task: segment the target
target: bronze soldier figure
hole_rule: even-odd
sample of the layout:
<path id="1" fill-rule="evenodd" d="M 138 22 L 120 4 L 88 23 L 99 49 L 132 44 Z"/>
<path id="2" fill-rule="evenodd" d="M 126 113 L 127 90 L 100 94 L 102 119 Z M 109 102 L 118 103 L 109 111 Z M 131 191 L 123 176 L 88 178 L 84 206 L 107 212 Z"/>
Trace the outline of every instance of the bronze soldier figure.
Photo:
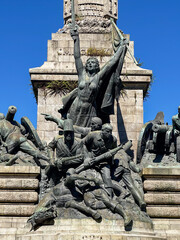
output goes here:
<path id="1" fill-rule="evenodd" d="M 112 155 L 109 151 L 109 150 L 117 147 L 117 140 L 112 134 L 112 126 L 109 124 L 104 124 L 101 131 L 97 131 L 89 133 L 83 140 L 85 146 L 87 151 L 86 157 L 84 161 L 84 165 L 89 165 L 89 164 L 93 159 L 93 158 L 98 156 L 104 153 L 106 154 L 106 158 L 100 163 L 96 166 L 94 167 L 98 167 L 99 171 L 100 171 L 106 188 L 111 198 L 112 196 L 112 190 L 111 171 L 111 167 L 113 160 Z"/>
<path id="2" fill-rule="evenodd" d="M 135 164 L 124 150 L 123 148 L 119 151 L 118 160 L 118 166 L 115 166 L 112 176 L 114 176 L 112 178 L 116 181 L 112 181 L 113 183 L 113 188 L 117 190 L 119 189 L 121 193 L 121 187 L 119 183 L 120 180 L 122 179 L 125 184 L 135 200 L 141 209 L 145 211 L 146 205 L 143 196 L 141 192 L 137 187 L 131 175 L 131 170 L 134 172 L 139 173 L 140 171 L 140 170 Z"/>
<path id="3" fill-rule="evenodd" d="M 61 208 L 65 207 L 67 208 L 71 207 L 76 209 L 83 213 L 84 213 L 92 217 L 96 220 L 100 219 L 101 215 L 95 210 L 85 205 L 83 201 L 83 195 L 84 189 L 89 187 L 89 182 L 93 182 L 96 183 L 96 179 L 90 177 L 74 174 L 73 173 L 73 169 L 69 169 L 67 172 L 66 177 L 65 179 L 61 181 L 61 182 L 51 189 L 51 191 L 47 193 L 41 201 L 40 201 L 35 210 L 35 213 L 29 218 L 28 222 L 30 222 L 32 226 L 32 230 L 33 229 L 39 224 L 41 224 L 46 220 L 50 218 L 55 218 L 56 216 L 56 208 Z"/>
<path id="4" fill-rule="evenodd" d="M 66 119 L 68 120 L 64 120 L 63 129 L 64 127 L 64 135 L 62 136 L 59 135 L 54 138 L 48 145 L 48 150 L 51 163 L 46 169 L 46 174 L 47 174 L 50 181 L 50 187 L 52 187 L 59 183 L 60 179 L 62 176 L 62 169 L 64 173 L 64 175 L 68 168 L 78 166 L 78 164 L 81 164 L 83 160 L 82 157 L 77 154 L 81 154 L 81 149 L 80 140 L 74 138 L 74 132 L 73 123 L 71 119 Z M 56 158 L 54 155 L 56 149 Z M 73 157 L 73 156 L 74 156 L 78 155 L 79 156 L 74 158 Z M 65 158 L 66 161 L 62 160 Z"/>
<path id="5" fill-rule="evenodd" d="M 49 158 L 40 152 L 34 145 L 31 141 L 27 140 L 27 138 L 23 135 L 22 134 L 20 128 L 16 126 L 11 124 L 7 119 L 6 121 L 4 114 L 2 113 L 0 113 L 0 141 L 4 146 L 5 147 L 8 154 L 16 154 L 18 150 L 22 150 L 21 151 L 30 155 L 34 157 L 35 161 L 37 159 L 42 159 L 48 162 L 49 162 Z M 38 160 L 38 164 L 40 164 L 39 162 Z"/>
<path id="6" fill-rule="evenodd" d="M 102 120 L 100 118 L 96 117 L 92 117 L 90 125 L 90 127 L 85 127 L 74 125 L 73 126 L 74 131 L 75 135 L 75 137 L 82 138 L 84 138 L 89 132 L 94 131 L 101 130 L 102 126 Z M 59 128 L 64 129 L 64 122 L 65 120 L 55 117 L 49 114 L 48 114 L 40 113 L 46 117 L 44 118 L 48 121 L 52 121 L 55 122 L 58 126 Z"/>

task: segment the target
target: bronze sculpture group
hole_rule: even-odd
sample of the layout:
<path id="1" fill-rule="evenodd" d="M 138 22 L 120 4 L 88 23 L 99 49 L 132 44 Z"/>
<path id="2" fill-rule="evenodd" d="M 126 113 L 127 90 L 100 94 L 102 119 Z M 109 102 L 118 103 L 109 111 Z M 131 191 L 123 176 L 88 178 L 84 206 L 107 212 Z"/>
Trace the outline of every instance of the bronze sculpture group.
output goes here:
<path id="1" fill-rule="evenodd" d="M 109 210 L 113 213 L 123 217 L 125 228 L 132 224 L 132 218 L 127 209 L 121 206 L 121 201 L 119 197 L 122 193 L 123 189 L 119 180 L 123 180 L 132 196 L 139 206 L 139 209 L 145 210 L 145 205 L 142 192 L 138 188 L 131 175 L 131 168 L 135 172 L 140 171 L 132 162 L 130 165 L 130 158 L 126 152 L 132 145 L 130 141 L 124 145 L 119 146 L 117 147 L 116 139 L 112 134 L 112 127 L 109 123 L 102 125 L 102 130 L 89 132 L 85 138 L 79 139 L 74 137 L 74 131 L 72 119 L 63 120 L 64 135 L 55 137 L 48 145 L 48 149 L 53 153 L 56 149 L 56 160 L 54 161 L 54 157 L 51 157 L 51 164 L 45 168 L 44 173 L 47 176 L 49 185 L 45 190 L 47 192 L 41 196 L 41 200 L 37 206 L 34 214 L 30 217 L 29 221 L 32 225 L 33 230 L 39 224 L 50 218 L 54 218 L 58 213 L 58 209 L 60 209 L 59 215 L 61 216 L 67 207 L 70 213 L 74 209 L 76 209 L 75 216 L 78 217 L 77 211 L 82 214 L 93 218 L 97 221 L 102 220 L 101 210 Z M 112 157 L 119 151 L 120 155 L 120 159 L 116 159 Z M 110 213 L 106 212 L 102 215 L 106 217 Z"/>
<path id="2" fill-rule="evenodd" d="M 113 113 L 113 108 L 114 100 L 118 98 L 122 86 L 120 75 L 128 43 L 126 38 L 119 39 L 119 44 L 114 55 L 104 67 L 100 70 L 98 59 L 90 57 L 84 67 L 80 55 L 80 47 L 78 30 L 75 26 L 70 32 L 74 43 L 74 55 L 78 78 L 78 87 L 63 98 L 64 105 L 59 111 L 63 117 L 57 118 L 43 112 L 46 120 L 55 122 L 63 131 L 63 135 L 55 136 L 53 140 L 47 145 L 41 142 L 36 131 L 29 120 L 25 117 L 21 119 L 21 124 L 14 121 L 15 107 L 10 107 L 13 113 L 8 112 L 7 117 L 0 113 L 0 131 L 1 151 L 0 160 L 6 165 L 10 165 L 15 164 L 17 159 L 22 159 L 21 155 L 26 154 L 32 156 L 26 163 L 41 166 L 41 173 L 40 192 L 39 196 L 40 200 L 33 215 L 27 220 L 32 224 L 32 229 L 50 219 L 65 216 L 80 218 L 88 216 L 99 222 L 103 217 L 113 219 L 124 219 L 124 224 L 125 228 L 130 227 L 134 219 L 147 219 L 148 217 L 145 212 L 146 205 L 143 199 L 142 181 L 139 175 L 140 170 L 126 152 L 131 148 L 132 144 L 130 140 L 124 145 L 117 146 L 117 140 L 112 134 L 113 129 L 108 116 Z"/>
<path id="3" fill-rule="evenodd" d="M 138 185 L 131 173 L 139 173 L 139 169 L 133 162 L 126 152 L 132 145 L 130 141 L 124 145 L 117 146 L 117 140 L 112 134 L 112 127 L 109 121 L 109 115 L 113 113 L 113 109 L 114 99 L 118 96 L 122 86 L 120 75 L 128 42 L 125 38 L 120 40 L 118 49 L 108 63 L 100 71 L 98 59 L 92 57 L 88 59 L 84 68 L 80 55 L 80 47 L 78 30 L 75 28 L 69 31 L 74 41 L 74 55 L 78 78 L 78 88 L 73 91 L 63 98 L 64 106 L 58 111 L 63 115 L 61 119 L 43 113 L 46 120 L 55 122 L 64 132 L 63 136 L 58 135 L 48 144 L 47 148 L 51 163 L 43 170 L 42 187 L 44 182 L 45 186 L 40 197 L 41 199 L 34 213 L 29 220 L 33 229 L 39 224 L 50 218 L 54 218 L 56 215 L 63 216 L 63 211 L 70 213 L 74 208 L 76 217 L 90 216 L 97 221 L 101 221 L 102 215 L 106 218 L 109 214 L 108 210 L 114 215 L 123 217 L 125 227 L 132 225 L 132 216 L 129 210 L 121 204 L 121 196 L 126 194 L 124 188 L 129 192 L 139 212 L 145 209 L 146 204 L 143 199 L 143 191 L 141 191 L 142 186 Z M 114 157 L 118 152 L 119 158 Z M 123 181 L 124 189 L 120 182 Z M 61 209 L 59 213 L 57 209 Z"/>

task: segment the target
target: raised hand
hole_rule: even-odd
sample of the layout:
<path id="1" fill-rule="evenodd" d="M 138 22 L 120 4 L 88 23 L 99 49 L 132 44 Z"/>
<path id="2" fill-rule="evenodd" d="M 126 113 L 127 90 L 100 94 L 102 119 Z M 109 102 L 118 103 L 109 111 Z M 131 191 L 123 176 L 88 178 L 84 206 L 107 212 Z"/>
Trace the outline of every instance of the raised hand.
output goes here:
<path id="1" fill-rule="evenodd" d="M 79 35 L 79 33 L 76 27 L 75 29 L 71 29 L 70 32 L 70 34 L 73 40 L 74 40 L 78 39 Z"/>

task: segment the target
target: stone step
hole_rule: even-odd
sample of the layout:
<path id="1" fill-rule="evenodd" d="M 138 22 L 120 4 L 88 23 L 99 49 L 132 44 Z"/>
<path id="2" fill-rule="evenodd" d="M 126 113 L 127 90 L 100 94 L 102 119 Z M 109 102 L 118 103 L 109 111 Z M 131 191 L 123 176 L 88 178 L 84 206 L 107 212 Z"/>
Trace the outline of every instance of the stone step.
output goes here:
<path id="1" fill-rule="evenodd" d="M 123 225 L 125 223 L 121 220 L 104 220 L 100 223 L 96 223 L 93 219 L 56 219 L 53 225 L 44 225 L 40 227 L 35 231 L 30 232 L 31 226 L 30 224 L 27 224 L 27 217 L 0 217 L 0 239 L 3 240 L 85 240 L 147 240 L 164 240 L 167 238 L 161 237 L 157 237 L 152 229 L 152 224 L 135 221 L 131 232 L 125 232 Z"/>
<path id="2" fill-rule="evenodd" d="M 165 206 L 160 205 L 150 206 L 151 205 L 147 206 L 146 211 L 147 209 L 147 213 L 150 217 L 155 218 L 180 218 L 180 206 L 176 205 L 171 205 L 173 206 L 167 205 L 163 205 Z"/>
<path id="3" fill-rule="evenodd" d="M 14 217 L 4 216 L 0 216 L 0 223 L 5 222 L 3 221 L 12 222 L 26 222 L 28 219 L 28 217 Z"/>
<path id="4" fill-rule="evenodd" d="M 163 237 L 159 237 L 144 235 L 143 236 L 131 234 L 120 234 L 116 235 L 114 234 L 110 235 L 100 234 L 90 234 L 92 235 L 86 234 L 69 234 L 67 233 L 66 235 L 60 234 L 45 234 L 41 235 L 37 234 L 22 235 L 17 236 L 15 240 L 46 240 L 44 239 L 51 240 L 92 240 L 165 240 L 167 239 Z"/>
<path id="5" fill-rule="evenodd" d="M 83 225 L 76 229 L 78 231 L 73 231 L 73 228 L 69 229 L 64 226 L 60 227 L 56 225 L 51 226 L 49 225 L 43 226 L 39 228 L 35 231 L 30 232 L 31 226 L 24 221 L 18 221 L 19 224 L 23 223 L 22 224 L 21 228 L 11 227 L 3 227 L 2 222 L 0 229 L 0 239 L 3 240 L 46 240 L 44 239 L 51 240 L 79 240 L 83 239 L 90 240 L 117 240 L 131 240 L 129 239 L 136 240 L 164 240 L 167 238 L 156 236 L 152 230 L 150 233 L 149 229 L 145 229 L 141 231 L 137 229 L 137 232 L 134 228 L 131 232 L 119 231 L 109 231 L 109 229 L 104 230 L 100 231 L 101 227 L 98 231 L 93 225 L 86 226 L 85 229 Z M 15 225 L 15 219 L 13 219 L 14 223 Z M 23 225 L 24 222 L 24 227 Z M 97 233 L 99 234 L 94 234 Z"/>
<path id="6" fill-rule="evenodd" d="M 177 192 L 179 191 L 180 193 L 180 180 L 176 179 L 170 180 L 172 179 L 165 179 L 161 180 L 153 179 L 148 179 L 150 180 L 145 180 L 144 183 L 144 190 L 147 191 L 153 191 L 174 192 L 174 191 Z"/>
<path id="7" fill-rule="evenodd" d="M 77 232 L 61 230 L 60 229 L 56 230 L 54 229 L 51 231 L 47 230 L 41 231 L 30 232 L 30 227 L 29 229 L 23 228 L 25 229 L 15 228 L 4 228 L 0 230 L 0 236 L 3 235 L 22 235 L 31 236 L 37 235 L 42 236 L 45 232 L 47 236 L 48 235 L 60 234 L 65 236 L 65 235 L 69 234 L 76 235 L 80 233 L 78 232 L 81 232 L 82 235 L 87 235 L 85 234 L 91 235 L 95 233 L 97 233 L 96 228 L 93 233 L 92 230 L 92 229 L 88 231 L 78 231 Z M 153 238 L 157 236 L 153 233 L 149 233 L 144 230 L 144 232 L 136 232 L 132 231 L 131 234 L 133 236 L 147 236 Z M 116 236 L 126 235 L 126 232 L 124 231 L 117 233 L 116 231 L 115 234 L 112 230 L 112 232 L 98 231 L 98 234 L 101 235 L 118 235 Z"/>
<path id="8" fill-rule="evenodd" d="M 3 177 L 2 179 L 0 176 L 0 189 L 5 190 L 3 189 L 14 190 L 34 190 L 38 189 L 39 184 L 39 180 L 38 179 L 28 178 L 19 178 L 21 177 L 15 178 L 10 178 L 8 175 L 7 178 Z M 8 177 L 8 181 L 7 179 Z"/>
<path id="9" fill-rule="evenodd" d="M 25 191 L 27 190 L 21 191 L 14 191 L 10 190 L 8 191 L 0 191 L 0 203 L 36 203 L 38 200 L 38 193 L 34 191 Z"/>
<path id="10" fill-rule="evenodd" d="M 164 177 L 167 179 L 176 179 L 176 180 L 180 178 L 180 167 L 176 167 L 178 166 L 174 167 L 170 167 L 172 168 L 166 167 L 160 167 L 162 168 L 156 167 L 150 168 L 150 167 L 148 168 L 144 168 L 142 174 L 145 180 L 148 179 L 148 180 L 151 179 L 157 179 L 155 180 L 160 179 L 161 181 L 163 176 Z"/>
<path id="11" fill-rule="evenodd" d="M 88 226 L 97 227 L 100 231 L 100 227 L 106 229 L 104 230 L 119 231 L 124 231 L 124 221 L 122 220 L 111 220 L 103 219 L 100 223 L 96 223 L 93 219 L 89 218 L 85 218 L 83 219 L 55 219 L 53 225 L 50 223 L 40 227 L 40 231 L 42 229 L 48 229 L 52 230 L 50 229 L 56 228 L 54 229 L 65 227 L 70 230 L 73 229 L 78 229 L 78 227 L 84 227 Z M 1 216 L 0 219 L 0 228 L 5 227 L 7 228 L 16 227 L 24 228 L 27 224 L 28 217 L 5 217 Z M 146 231 L 152 231 L 153 227 L 152 223 L 135 221 L 133 223 L 133 230 L 142 230 L 146 229 Z"/>
<path id="12" fill-rule="evenodd" d="M 0 239 L 3 240 L 16 240 L 16 236 L 15 235 L 7 234 L 6 235 L 0 234 Z"/>
<path id="13" fill-rule="evenodd" d="M 177 238 L 171 237 L 167 237 L 167 240 L 180 240 L 180 237 L 175 237 Z"/>
<path id="14" fill-rule="evenodd" d="M 180 240 L 180 219 L 153 219 L 154 231 L 159 235 L 168 237 L 167 238 L 167 240 Z"/>
<path id="15" fill-rule="evenodd" d="M 162 236 L 164 237 L 165 235 L 167 239 L 176 240 L 180 240 L 180 230 L 168 230 L 164 231 L 160 230 L 156 230 L 157 235 Z"/>
<path id="16" fill-rule="evenodd" d="M 92 234 L 92 228 L 94 232 L 97 232 L 101 234 L 125 234 L 127 233 L 122 227 L 122 230 L 118 229 L 118 230 L 113 229 L 110 225 L 110 227 L 101 225 L 97 227 L 96 225 L 86 226 L 71 226 L 71 228 L 68 226 L 62 225 L 64 226 L 57 226 L 51 225 L 53 226 L 47 225 L 46 225 L 39 227 L 36 231 L 32 231 L 31 235 L 32 234 L 42 234 L 46 231 L 46 234 L 54 234 L 55 232 L 60 234 L 72 233 L 77 234 L 80 232 L 83 234 Z M 26 233 L 29 234 L 31 229 L 31 225 L 29 224 L 24 224 L 24 226 L 19 223 L 19 227 L 12 227 L 8 226 L 8 223 L 4 222 L 4 224 L 1 224 L 0 233 L 1 234 L 22 234 Z M 131 232 L 133 234 L 141 236 L 142 235 L 155 236 L 154 230 L 133 228 Z"/>
<path id="17" fill-rule="evenodd" d="M 100 230 L 97 230 L 97 228 L 92 227 L 91 229 L 90 226 L 86 227 L 85 229 L 83 228 L 76 230 L 70 229 L 72 230 L 67 229 L 63 226 L 60 228 L 52 228 L 51 230 L 48 228 L 44 227 L 43 230 L 41 227 L 39 231 L 38 229 L 33 233 L 38 234 L 43 234 L 45 231 L 48 234 L 52 234 L 56 232 L 56 233 L 60 234 L 66 234 L 68 231 L 68 233 L 79 234 L 81 231 L 81 234 L 92 234 L 92 229 L 95 233 L 104 234 L 115 234 L 119 235 L 128 233 L 124 230 L 120 231 L 110 231 L 100 228 Z M 131 232 L 131 234 L 138 235 L 138 236 L 142 236 L 147 235 L 153 237 L 157 235 L 153 232 L 155 231 L 146 231 L 146 229 L 145 229 L 142 231 L 133 229 Z M 30 227 L 28 230 L 29 231 Z"/>
<path id="18" fill-rule="evenodd" d="M 180 219 L 153 219 L 153 226 L 155 231 L 158 230 L 165 230 L 163 231 L 170 230 L 180 230 Z"/>
<path id="19" fill-rule="evenodd" d="M 17 178 L 20 176 L 20 177 L 31 178 L 36 178 L 40 173 L 40 167 L 34 166 L 17 166 L 13 165 L 15 166 L 1 166 L 0 171 L 0 177 L 7 177 L 5 176 Z"/>
<path id="20" fill-rule="evenodd" d="M 180 240 L 180 236 L 178 237 L 177 235 L 176 237 L 172 236 L 168 236 L 167 239 L 168 240 Z"/>
<path id="21" fill-rule="evenodd" d="M 156 193 L 146 193 L 144 196 L 145 201 L 147 205 L 163 205 L 161 204 L 170 205 L 176 205 L 180 204 L 180 193 L 173 193 L 175 192 L 167 193 L 158 193 L 154 192 Z"/>
<path id="22" fill-rule="evenodd" d="M 35 207 L 35 205 L 31 204 L 33 205 L 28 204 L 30 205 L 20 204 L 2 204 L 4 205 L 0 205 L 0 216 L 30 216 L 34 213 Z"/>

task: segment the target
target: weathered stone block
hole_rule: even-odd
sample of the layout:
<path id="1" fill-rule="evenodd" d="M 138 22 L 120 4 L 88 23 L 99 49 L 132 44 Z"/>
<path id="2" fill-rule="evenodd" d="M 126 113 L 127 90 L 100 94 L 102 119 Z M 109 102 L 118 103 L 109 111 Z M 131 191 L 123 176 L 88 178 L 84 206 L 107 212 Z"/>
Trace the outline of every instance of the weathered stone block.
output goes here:
<path id="1" fill-rule="evenodd" d="M 15 179 L 17 178 L 7 178 L 9 179 L 4 178 L 0 178 L 0 189 L 10 189 L 19 190 L 21 189 L 26 190 L 24 189 L 32 190 L 32 189 L 34 190 L 38 188 L 39 183 L 38 179 L 33 179 L 19 178 Z"/>
<path id="2" fill-rule="evenodd" d="M 17 174 L 16 176 L 20 175 L 18 174 L 22 174 L 25 175 L 23 174 L 31 175 L 35 177 L 39 175 L 40 173 L 40 168 L 35 166 L 1 166 L 0 171 L 0 175 L 6 175 L 13 174 Z"/>
<path id="3" fill-rule="evenodd" d="M 176 176 L 176 178 L 180 178 L 180 169 L 179 167 L 173 168 L 164 167 L 162 168 L 144 168 L 143 171 L 143 175 L 145 178 L 150 177 L 154 177 L 154 176 L 162 178 L 162 176 L 165 176 L 172 177 Z"/>
<path id="4" fill-rule="evenodd" d="M 144 197 L 145 198 L 145 202 L 149 205 L 163 205 L 161 204 L 170 205 L 175 205 L 180 204 L 180 199 L 179 194 L 171 193 L 146 193 Z"/>
<path id="5" fill-rule="evenodd" d="M 7 205 L 0 205 L 0 216 L 31 216 L 33 213 L 35 209 L 35 206 L 33 205 L 9 205 L 5 204 Z"/>
<path id="6" fill-rule="evenodd" d="M 46 100 L 45 95 L 41 95 L 39 96 L 38 97 L 38 105 L 45 106 L 46 102 Z M 41 91 L 41 93 L 42 93 L 42 92 Z"/>
<path id="7" fill-rule="evenodd" d="M 46 143 L 48 143 L 53 140 L 54 137 L 58 135 L 58 132 L 57 131 L 53 131 L 47 132 L 46 130 L 45 135 L 45 139 L 44 140 L 48 142 Z"/>
<path id="8" fill-rule="evenodd" d="M 180 191 L 180 180 L 174 180 L 176 179 L 170 180 L 166 179 L 162 180 L 157 180 L 153 179 L 151 180 L 145 180 L 144 183 L 144 190 L 147 191 L 165 191 L 176 192 Z"/>
<path id="9" fill-rule="evenodd" d="M 128 132 L 132 132 L 136 131 L 142 127 L 142 124 L 138 123 L 125 123 L 126 131 Z"/>
<path id="10" fill-rule="evenodd" d="M 178 205 L 177 207 L 173 206 L 171 206 L 173 207 L 165 205 L 167 206 L 148 206 L 147 208 L 147 212 L 150 217 L 157 218 L 155 217 L 160 218 L 180 218 L 180 208 Z"/>
<path id="11" fill-rule="evenodd" d="M 47 121 L 45 122 L 40 122 L 40 124 L 38 126 L 39 130 L 42 131 L 44 130 L 49 131 L 55 131 L 56 129 L 56 124 L 54 123 L 49 124 Z"/>
<path id="12" fill-rule="evenodd" d="M 20 203 L 32 203 L 30 202 L 34 203 L 38 201 L 38 196 L 37 192 L 29 191 L 28 192 L 24 191 L 19 192 L 15 191 L 14 192 L 12 191 L 0 191 L 0 203 L 10 203 L 8 202 L 17 203 L 15 202 Z"/>

